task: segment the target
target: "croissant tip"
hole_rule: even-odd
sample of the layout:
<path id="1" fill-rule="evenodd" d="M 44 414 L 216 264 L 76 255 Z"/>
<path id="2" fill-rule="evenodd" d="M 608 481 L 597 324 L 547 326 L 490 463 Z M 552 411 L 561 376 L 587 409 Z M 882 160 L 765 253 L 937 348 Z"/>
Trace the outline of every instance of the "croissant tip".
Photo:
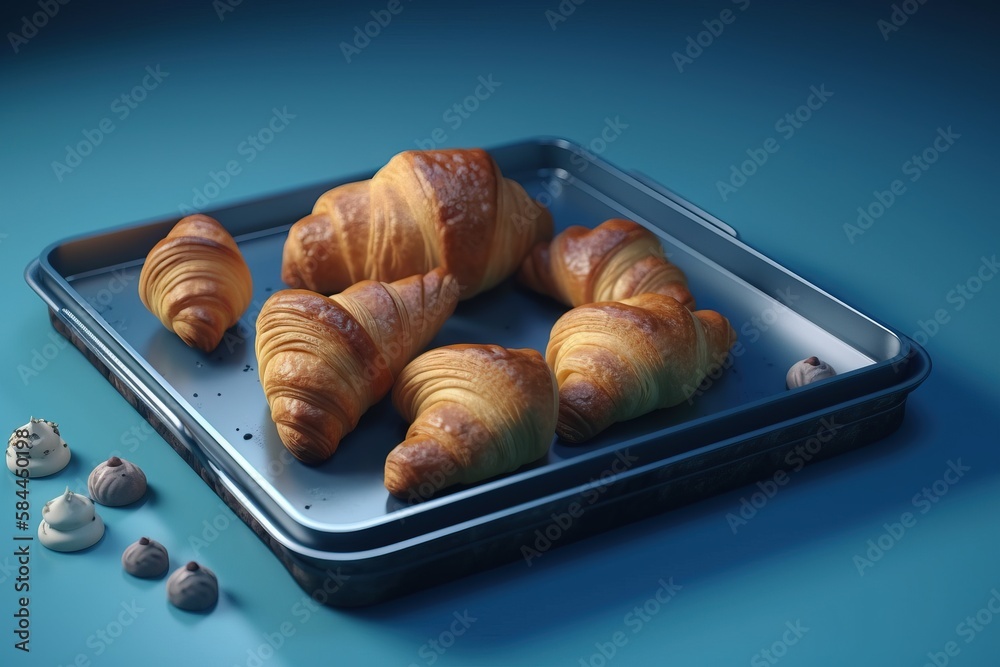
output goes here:
<path id="1" fill-rule="evenodd" d="M 173 324 L 173 331 L 184 343 L 190 347 L 195 348 L 207 353 L 212 352 L 218 345 L 221 340 L 221 335 L 217 337 L 213 336 L 207 329 L 206 325 L 201 325 L 187 321 L 175 321 Z"/>
<path id="2" fill-rule="evenodd" d="M 584 442 L 592 437 L 596 434 L 589 428 L 587 423 L 574 411 L 572 416 L 566 414 L 561 407 L 556 428 L 556 434 L 560 439 L 570 443 L 576 444 Z"/>
<path id="3" fill-rule="evenodd" d="M 613 400 L 595 383 L 577 376 L 575 380 L 564 382 L 559 393 L 558 419 L 555 433 L 562 439 L 572 443 L 579 443 L 590 439 L 613 423 Z"/>
<path id="4" fill-rule="evenodd" d="M 388 492 L 396 498 L 405 499 L 418 497 L 416 492 L 410 493 L 410 488 L 405 482 L 401 473 L 395 470 L 391 472 L 387 466 L 384 479 L 384 485 Z"/>
<path id="5" fill-rule="evenodd" d="M 432 437 L 418 437 L 404 441 L 390 452 L 386 459 L 384 473 L 384 484 L 391 494 L 397 497 L 414 501 L 425 500 L 435 495 L 438 491 L 459 481 L 456 476 L 461 468 L 441 443 Z"/>
<path id="6" fill-rule="evenodd" d="M 422 282 L 426 288 L 438 289 L 445 295 L 450 296 L 452 292 L 458 293 L 460 289 L 458 280 L 454 274 L 444 267 L 437 267 L 422 276 Z"/>
<path id="7" fill-rule="evenodd" d="M 288 423 L 277 423 L 276 425 L 279 436 L 286 448 L 296 459 L 305 464 L 314 466 L 319 465 L 331 458 L 337 447 L 324 440 L 305 433 L 296 426 Z"/>
<path id="8" fill-rule="evenodd" d="M 574 403 L 563 396 L 559 404 L 556 432 L 560 439 L 573 443 L 581 443 L 596 434 L 591 425 Z"/>
<path id="9" fill-rule="evenodd" d="M 392 451 L 385 461 L 384 478 L 384 485 L 388 492 L 396 498 L 413 501 L 424 500 L 418 489 L 418 481 L 412 478 L 405 463 L 394 457 Z"/>
<path id="10" fill-rule="evenodd" d="M 305 283 L 297 271 L 293 269 L 291 265 L 287 265 L 282 268 L 281 279 L 284 284 L 293 289 L 301 289 L 305 287 Z"/>

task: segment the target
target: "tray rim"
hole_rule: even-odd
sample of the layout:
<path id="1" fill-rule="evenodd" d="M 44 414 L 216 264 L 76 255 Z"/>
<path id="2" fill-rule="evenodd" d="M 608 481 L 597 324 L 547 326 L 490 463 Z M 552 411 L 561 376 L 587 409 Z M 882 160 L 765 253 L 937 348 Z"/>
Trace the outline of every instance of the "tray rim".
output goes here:
<path id="1" fill-rule="evenodd" d="M 507 554 L 492 558 L 492 562 L 484 564 L 468 561 L 480 542 L 469 542 L 446 550 L 420 554 L 417 564 L 436 564 L 433 580 L 416 580 L 412 577 L 394 578 L 396 574 L 405 574 L 412 561 L 392 562 L 393 555 L 409 556 L 405 550 L 384 549 L 364 560 L 356 557 L 363 552 L 335 552 L 311 550 L 268 529 L 270 525 L 236 494 L 214 467 L 207 468 L 186 456 L 187 451 L 177 451 L 276 556 L 296 582 L 307 592 L 323 589 L 329 593 L 322 603 L 338 608 L 371 604 L 468 574 L 523 558 L 523 550 L 513 555 L 510 548 L 521 549 L 525 546 L 524 535 L 533 528 L 551 523 L 549 516 L 535 517 L 526 525 L 508 523 L 499 526 L 502 532 L 488 532 L 487 543 L 503 546 Z M 859 448 L 895 431 L 902 420 L 909 394 L 925 380 L 931 371 L 931 358 L 921 346 L 915 344 L 912 354 L 917 364 L 907 366 L 905 380 L 872 395 L 860 396 L 848 403 L 860 404 L 881 399 L 886 404 L 876 412 L 868 412 L 860 419 L 837 426 L 869 425 L 879 417 L 889 417 L 887 424 L 873 424 L 879 434 L 854 440 L 838 447 L 827 447 L 806 465 Z M 704 477 L 715 470 L 731 470 L 741 461 L 758 460 L 770 452 L 790 450 L 793 443 L 807 439 L 808 435 L 797 440 L 779 442 L 767 450 L 757 449 L 741 458 L 694 470 L 670 481 L 642 487 L 642 495 L 647 498 L 669 485 Z M 693 498 L 671 499 L 664 508 L 644 507 L 640 516 L 624 516 L 624 522 L 642 519 L 657 513 L 739 487 L 765 476 L 744 473 L 737 479 L 720 483 L 720 489 L 699 494 Z M 588 512 L 578 523 L 583 529 L 557 538 L 555 547 L 620 525 L 604 526 Z M 625 496 L 609 494 L 594 506 L 595 510 L 624 504 L 632 494 Z M 567 506 L 565 502 L 552 502 L 545 505 L 545 511 Z M 457 574 L 442 570 L 445 564 L 466 570 Z M 849 406 L 842 404 L 829 408 L 829 412 L 845 411 Z M 132 404 L 132 399 L 112 380 L 113 386 Z M 86 356 L 104 374 L 109 369 L 100 367 L 93 356 Z M 53 323 L 60 321 L 53 310 L 49 312 Z M 767 466 L 767 475 L 782 467 Z M 337 583 L 332 591 L 327 587 L 331 579 Z M 749 438 L 731 444 L 736 448 Z M 508 536 L 514 536 L 514 541 L 501 541 Z M 835 439 L 829 442 L 837 446 L 840 441 Z M 498 523 L 509 517 L 498 516 Z M 177 449 L 175 442 L 170 441 L 171 448 Z M 341 567 L 350 569 L 345 576 Z"/>

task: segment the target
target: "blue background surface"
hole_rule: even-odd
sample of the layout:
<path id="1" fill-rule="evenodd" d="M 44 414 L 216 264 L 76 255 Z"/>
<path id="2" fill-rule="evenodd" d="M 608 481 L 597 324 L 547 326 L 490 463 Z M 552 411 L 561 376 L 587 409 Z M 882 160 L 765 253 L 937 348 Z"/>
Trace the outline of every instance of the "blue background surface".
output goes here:
<path id="1" fill-rule="evenodd" d="M 878 25 L 894 13 L 891 3 L 774 3 L 719 0 L 650 11 L 646 4 L 600 0 L 483 5 L 410 2 L 349 63 L 341 48 L 387 1 L 336 7 L 297 3 L 89 3 L 73 0 L 35 31 L 23 27 L 44 3 L 19 3 L 0 12 L 0 193 L 0 272 L 8 315 L 0 333 L 0 419 L 12 430 L 33 415 L 59 421 L 75 454 L 70 469 L 30 483 L 33 513 L 67 486 L 82 492 L 91 467 L 118 448 L 147 471 L 153 490 L 141 508 L 101 510 L 110 532 L 95 550 L 63 555 L 34 546 L 30 571 L 31 653 L 15 650 L 14 477 L 5 473 L 0 488 L 0 660 L 4 664 L 419 665 L 910 664 L 996 665 L 1000 657 L 1000 581 L 997 327 L 1000 283 L 988 261 L 1000 251 L 997 212 L 998 25 L 990 3 L 908 2 L 907 22 L 886 33 Z M 859 309 L 925 342 L 935 370 L 910 400 L 901 430 L 874 446 L 797 472 L 744 526 L 726 521 L 758 487 L 745 488 L 548 553 L 528 567 L 521 562 L 375 607 L 349 611 L 315 608 L 274 557 L 75 350 L 57 345 L 42 303 L 23 282 L 22 269 L 44 246 L 63 237 L 179 211 L 232 159 L 241 169 L 209 206 L 379 167 L 394 153 L 431 140 L 437 127 L 444 146 L 487 146 L 539 135 L 564 135 L 622 167 L 639 169 L 737 228 L 743 241 Z M 183 613 L 166 604 L 162 581 L 137 581 L 120 570 L 120 552 L 141 533 L 167 544 L 175 567 L 194 557 L 218 572 L 224 591 L 219 606 L 208 616 Z M 734 192 L 720 193 L 719 184 L 770 137 L 780 147 Z M 68 174 L 52 168 L 107 117 L 114 129 Z M 240 144 L 267 124 L 276 108 L 295 117 L 254 157 Z M 859 235 L 844 230 L 898 178 L 900 195 Z M 734 20 L 680 68 L 674 58 L 727 8 Z M 956 138 L 916 180 L 906 164 L 950 128 Z M 792 133 L 779 121 L 807 102 L 812 86 L 833 94 Z M 148 67 L 166 74 L 127 116 L 115 99 L 142 83 Z M 475 92 L 480 76 L 499 83 L 467 118 L 447 111 Z M 958 461 L 970 469 L 930 502 L 918 497 Z M 636 613 L 669 580 L 682 587 L 669 603 L 644 616 Z M 915 518 L 897 539 L 884 536 L 905 511 Z M 880 538 L 889 547 L 867 566 L 857 564 Z M 960 297 L 958 285 L 982 289 Z"/>

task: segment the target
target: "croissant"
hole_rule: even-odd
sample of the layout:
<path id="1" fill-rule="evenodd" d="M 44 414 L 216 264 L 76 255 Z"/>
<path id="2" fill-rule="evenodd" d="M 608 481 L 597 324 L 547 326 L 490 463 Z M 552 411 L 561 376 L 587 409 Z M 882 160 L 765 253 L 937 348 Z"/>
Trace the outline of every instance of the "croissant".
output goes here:
<path id="1" fill-rule="evenodd" d="M 664 294 L 673 297 L 693 311 L 695 304 L 682 271 L 666 259 L 659 241 L 651 231 L 632 221 L 621 219 L 609 219 L 591 230 L 581 226 L 572 226 L 557 235 L 550 243 L 538 243 L 521 265 L 517 278 L 527 287 L 554 298 L 571 307 L 602 301 L 617 301 L 645 292 Z"/>
<path id="2" fill-rule="evenodd" d="M 555 372 L 559 387 L 559 417 L 557 432 L 562 439 L 572 442 L 584 442 L 614 423 L 634 418 L 652 411 L 676 405 L 693 395 L 703 379 L 719 365 L 736 339 L 736 334 L 726 318 L 714 311 L 703 310 L 692 312 L 682 306 L 674 298 L 657 294 L 645 293 L 616 302 L 601 302 L 575 308 L 567 312 L 554 324 L 546 351 L 546 360 Z"/>
<path id="3" fill-rule="evenodd" d="M 226 330 L 237 322 L 249 305 L 252 297 L 252 280 L 250 270 L 232 236 L 214 219 L 206 215 L 196 214 L 181 219 L 164 238 L 154 246 L 147 256 L 140 273 L 138 290 L 141 301 L 168 329 L 175 333 L 189 346 L 208 352 L 218 346 Z"/>
<path id="4" fill-rule="evenodd" d="M 363 279 L 393 281 L 442 266 L 458 279 L 463 300 L 494 286 L 513 273 L 535 243 L 552 237 L 553 225 L 549 210 L 533 201 L 519 184 L 503 177 L 494 160 L 482 149 L 406 151 L 395 156 L 369 180 L 342 185 L 326 192 L 317 200 L 312 213 L 291 226 L 283 251 L 282 280 L 292 288 L 305 288 L 324 293 L 335 293 Z"/>
<path id="5" fill-rule="evenodd" d="M 427 345 L 453 311 L 459 298 L 456 280 L 439 269 L 392 283 L 362 281 L 338 295 L 327 297 L 307 290 L 289 289 L 276 292 L 265 302 L 257 319 L 255 349 L 261 383 L 281 440 L 295 457 L 312 465 L 332 457 L 343 436 L 353 430 L 364 412 L 387 394 L 403 366 Z"/>
<path id="6" fill-rule="evenodd" d="M 400 414 L 411 423 L 405 440 L 390 452 L 385 463 L 385 487 L 395 496 L 419 499 L 428 497 L 441 488 L 458 483 L 474 483 L 515 469 L 545 455 L 554 437 L 558 402 L 555 378 L 539 352 L 532 349 L 508 349 L 494 345 L 452 345 L 425 352 L 404 368 L 393 390 L 393 402 Z"/>

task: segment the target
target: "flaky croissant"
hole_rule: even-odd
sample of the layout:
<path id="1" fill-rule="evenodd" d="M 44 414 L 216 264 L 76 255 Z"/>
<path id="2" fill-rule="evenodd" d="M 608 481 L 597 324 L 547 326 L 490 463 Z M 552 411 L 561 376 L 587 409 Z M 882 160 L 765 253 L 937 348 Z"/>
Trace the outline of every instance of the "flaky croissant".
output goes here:
<path id="1" fill-rule="evenodd" d="M 412 499 L 425 499 L 441 488 L 458 483 L 473 483 L 513 470 L 546 454 L 554 436 L 558 401 L 555 378 L 539 352 L 532 349 L 508 349 L 494 345 L 452 345 L 425 352 L 404 368 L 393 390 L 393 402 L 400 414 L 411 423 L 405 440 L 390 452 L 385 463 L 385 486 L 394 496 Z"/>
<path id="2" fill-rule="evenodd" d="M 363 279 L 390 281 L 442 267 L 457 278 L 463 300 L 492 287 L 513 273 L 535 243 L 552 237 L 553 225 L 549 210 L 533 201 L 519 184 L 503 177 L 494 160 L 483 149 L 406 151 L 395 156 L 369 180 L 341 185 L 321 195 L 311 213 L 290 228 L 283 252 L 282 279 L 288 286 L 326 293 L 337 292 Z"/>
<path id="3" fill-rule="evenodd" d="M 333 455 L 343 436 L 353 430 L 364 412 L 388 393 L 394 380 L 405 364 L 427 345 L 453 311 L 459 298 L 456 280 L 440 269 L 391 283 L 361 281 L 337 296 L 326 297 L 312 291 L 292 289 L 276 292 L 265 302 L 257 319 L 255 348 L 261 383 L 281 440 L 292 454 L 305 463 L 318 464 Z"/>
<path id="4" fill-rule="evenodd" d="M 177 334 L 187 345 L 209 352 L 218 346 L 228 328 L 236 324 L 252 300 L 252 279 L 250 270 L 232 236 L 213 218 L 198 213 L 181 219 L 164 238 L 154 246 L 147 256 L 140 273 L 138 290 L 141 301 L 167 328 Z"/>
<path id="5" fill-rule="evenodd" d="M 609 219 L 591 230 L 581 226 L 572 226 L 560 233 L 549 243 L 539 242 L 523 262 L 517 278 L 529 288 L 552 297 L 571 307 L 602 301 L 616 301 L 647 292 L 671 296 L 693 311 L 695 304 L 682 271 L 666 259 L 660 242 L 651 231 L 632 221 L 621 219 Z"/>
<path id="6" fill-rule="evenodd" d="M 613 424 L 681 403 L 693 395 L 707 374 L 723 360 L 737 336 L 727 319 L 713 311 L 704 310 L 692 312 L 680 305 L 675 298 L 657 294 L 644 293 L 618 302 L 601 302 L 574 308 L 563 315 L 553 326 L 546 352 L 546 360 L 555 372 L 559 387 L 559 417 L 557 432 L 562 439 L 572 442 L 587 440 Z"/>

